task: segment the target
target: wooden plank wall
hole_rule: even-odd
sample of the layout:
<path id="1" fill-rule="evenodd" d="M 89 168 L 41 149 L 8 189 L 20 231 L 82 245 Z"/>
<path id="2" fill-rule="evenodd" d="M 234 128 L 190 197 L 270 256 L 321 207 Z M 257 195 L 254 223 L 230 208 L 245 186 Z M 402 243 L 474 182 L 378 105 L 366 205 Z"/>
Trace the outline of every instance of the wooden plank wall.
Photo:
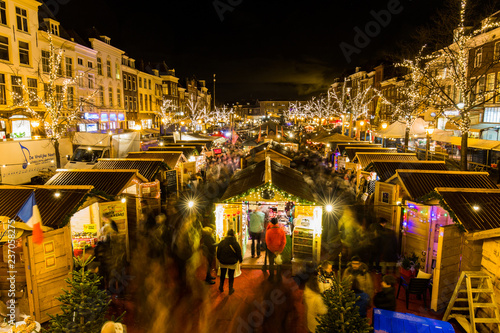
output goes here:
<path id="1" fill-rule="evenodd" d="M 438 311 L 446 307 L 452 296 L 461 271 L 460 266 L 460 259 L 462 252 L 462 248 L 463 236 L 459 229 L 454 225 L 440 226 L 438 245 L 438 249 L 436 265 L 433 274 L 433 286 L 431 300 L 431 310 Z"/>
<path id="2" fill-rule="evenodd" d="M 395 231 L 399 234 L 399 224 L 398 209 L 401 209 L 396 205 L 398 198 L 398 190 L 397 185 L 380 182 L 376 182 L 374 202 L 375 204 L 375 213 L 377 218 L 386 218 L 390 223 L 390 225 L 385 226 Z M 387 203 L 383 202 L 383 194 L 384 192 L 389 194 L 388 201 Z"/>
<path id="3" fill-rule="evenodd" d="M 480 269 L 488 274 L 491 278 L 493 286 L 494 292 L 494 296 L 496 304 L 500 307 L 500 268 L 499 264 L 500 260 L 500 238 L 494 238 L 490 239 L 485 239 L 482 244 L 482 248 L 480 262 L 481 262 Z M 489 332 L 498 332 L 498 328 L 482 326 L 480 331 Z M 482 314 L 478 314 L 478 316 L 485 317 L 493 317 L 493 312 L 486 313 L 481 308 Z M 486 302 L 491 302 L 491 300 L 483 300 Z M 474 256 L 470 256 L 474 259 L 478 259 Z M 476 264 L 475 260 L 473 263 Z M 476 245 L 476 250 L 478 248 Z"/>

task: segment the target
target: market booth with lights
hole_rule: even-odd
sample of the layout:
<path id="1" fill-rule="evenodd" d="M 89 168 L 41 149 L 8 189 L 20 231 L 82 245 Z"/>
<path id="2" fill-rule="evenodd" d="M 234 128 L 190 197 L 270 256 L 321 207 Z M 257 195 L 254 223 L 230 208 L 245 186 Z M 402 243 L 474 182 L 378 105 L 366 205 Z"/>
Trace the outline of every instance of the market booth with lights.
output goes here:
<path id="1" fill-rule="evenodd" d="M 490 179 L 488 173 L 483 172 L 446 171 L 434 170 L 397 170 L 395 175 L 386 182 L 395 185 L 395 192 L 392 196 L 388 194 L 389 204 L 395 207 L 403 204 L 395 218 L 399 219 L 395 226 L 397 232 L 401 233 L 401 252 L 407 254 L 416 253 L 421 262 L 422 270 L 431 273 L 436 266 L 438 243 L 439 227 L 454 224 L 447 211 L 436 201 L 433 193 L 435 189 L 440 187 L 453 188 L 490 189 L 497 189 L 496 185 Z"/>
<path id="2" fill-rule="evenodd" d="M 79 221 L 83 223 L 82 231 L 73 229 L 72 220 L 77 219 L 77 215 L 88 215 L 93 205 L 105 200 L 94 194 L 92 186 L 50 186 L 44 185 L 30 187 L 18 186 L 0 186 L 0 248 L 0 275 L 2 279 L 0 283 L 0 300 L 5 303 L 9 299 L 15 299 L 16 307 L 23 313 L 32 315 L 40 324 L 49 320 L 48 314 L 54 315 L 62 312 L 59 301 L 55 299 L 67 285 L 65 281 L 73 266 L 74 245 L 72 236 L 72 232 L 78 232 L 82 237 L 84 226 L 88 226 L 95 222 L 88 219 Z M 32 207 L 34 199 L 40 213 L 43 235 L 43 243 L 37 244 L 33 239 L 33 230 L 19 218 L 24 207 Z M 15 271 L 15 280 L 12 286 L 8 281 L 9 271 Z M 9 220 L 13 220 L 12 225 L 15 231 L 9 238 Z M 15 290 L 11 298 L 9 294 L 13 286 Z M 8 242 L 15 239 L 13 246 Z M 10 257 L 13 252 L 15 257 Z M 98 228 L 89 228 L 93 230 Z"/>
<path id="3" fill-rule="evenodd" d="M 261 267 L 264 262 L 264 252 L 259 259 L 251 258 L 249 234 L 249 214 L 258 208 L 266 213 L 266 221 L 273 217 L 277 218 L 280 226 L 285 230 L 287 237 L 287 244 L 282 255 L 284 264 L 291 264 L 294 275 L 306 261 L 312 261 L 319 262 L 321 247 L 322 219 L 323 207 L 317 203 L 301 173 L 276 162 L 267 157 L 265 160 L 244 169 L 234 175 L 220 202 L 216 204 L 215 214 L 217 241 L 221 240 L 229 229 L 233 229 L 242 248 L 244 261 L 241 267 Z"/>

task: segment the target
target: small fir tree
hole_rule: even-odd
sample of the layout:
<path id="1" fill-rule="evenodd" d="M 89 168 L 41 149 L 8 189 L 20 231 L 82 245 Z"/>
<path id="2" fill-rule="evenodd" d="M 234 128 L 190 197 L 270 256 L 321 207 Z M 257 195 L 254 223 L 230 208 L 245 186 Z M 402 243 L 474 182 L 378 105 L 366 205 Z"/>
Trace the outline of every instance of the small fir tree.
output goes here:
<path id="1" fill-rule="evenodd" d="M 110 296 L 103 290 L 99 289 L 101 277 L 94 273 L 88 270 L 88 266 L 95 258 L 90 256 L 86 261 L 80 258 L 74 258 L 75 266 L 81 269 L 71 272 L 71 278 L 65 280 L 69 286 L 70 290 L 63 289 L 63 294 L 57 297 L 60 302 L 63 313 L 55 316 L 50 315 L 50 328 L 47 332 L 56 333 L 78 333 L 82 332 L 91 333 L 96 333 L 100 332 L 103 325 L 106 321 L 105 315 L 111 302 Z"/>
<path id="2" fill-rule="evenodd" d="M 318 316 L 318 324 L 316 328 L 316 332 L 321 332 L 328 333 L 332 332 L 347 333 L 366 333 L 370 332 L 371 328 L 366 318 L 362 318 L 359 313 L 359 307 L 355 306 L 357 298 L 354 292 L 351 288 L 351 282 L 347 279 L 341 280 L 340 267 L 338 273 L 332 280 L 332 287 L 323 293 L 323 299 L 328 308 L 328 313 Z M 341 255 L 339 255 L 339 267 L 341 260 Z"/>

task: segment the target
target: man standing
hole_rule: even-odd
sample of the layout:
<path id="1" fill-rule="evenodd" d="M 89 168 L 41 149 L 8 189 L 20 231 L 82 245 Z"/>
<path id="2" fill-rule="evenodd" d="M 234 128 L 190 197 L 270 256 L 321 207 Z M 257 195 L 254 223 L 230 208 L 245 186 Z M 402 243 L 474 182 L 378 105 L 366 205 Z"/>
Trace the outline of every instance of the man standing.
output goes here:
<path id="1" fill-rule="evenodd" d="M 257 208 L 254 212 L 251 213 L 250 218 L 249 227 L 250 235 L 252 240 L 251 247 L 251 257 L 254 258 L 255 256 L 255 244 L 257 241 L 257 258 L 261 257 L 260 256 L 260 252 L 261 248 L 260 246 L 261 238 L 264 227 L 265 214 L 259 210 L 261 208 Z"/>
<path id="2" fill-rule="evenodd" d="M 266 236 L 267 254 L 269 258 L 269 281 L 273 282 L 274 278 L 274 267 L 275 259 L 278 254 L 281 254 L 286 244 L 286 235 L 283 229 L 279 227 L 277 218 L 272 218 L 266 232 Z M 281 282 L 281 261 L 277 266 L 277 276 L 278 282 Z"/>

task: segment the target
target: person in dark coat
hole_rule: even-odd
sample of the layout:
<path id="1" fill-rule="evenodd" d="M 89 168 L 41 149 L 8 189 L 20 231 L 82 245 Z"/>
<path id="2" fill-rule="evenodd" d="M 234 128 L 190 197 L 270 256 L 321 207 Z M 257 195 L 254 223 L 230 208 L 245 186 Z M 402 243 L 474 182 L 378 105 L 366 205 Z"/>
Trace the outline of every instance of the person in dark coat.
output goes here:
<path id="1" fill-rule="evenodd" d="M 375 271 L 380 272 L 381 267 L 380 266 L 380 261 L 382 254 L 383 244 L 382 244 L 384 229 L 387 222 L 386 218 L 379 218 L 377 222 L 370 225 L 368 229 L 371 238 L 371 242 L 372 248 L 370 252 L 371 256 L 369 263 L 369 268 L 377 270 Z"/>
<path id="2" fill-rule="evenodd" d="M 396 305 L 395 288 L 396 280 L 394 276 L 390 275 L 384 275 L 382 282 L 382 290 L 375 295 L 374 300 L 374 305 L 376 308 L 393 311 L 396 311 Z"/>
<path id="3" fill-rule="evenodd" d="M 233 283 L 235 270 L 238 262 L 242 263 L 243 259 L 242 257 L 241 248 L 235 236 L 233 228 L 227 232 L 227 236 L 219 243 L 217 250 L 217 258 L 220 263 L 220 283 L 219 288 L 220 292 L 223 292 L 223 288 L 226 275 L 226 271 L 229 278 L 229 294 L 234 293 Z"/>
<path id="4" fill-rule="evenodd" d="M 213 229 L 209 227 L 203 227 L 201 235 L 201 247 L 203 254 L 207 260 L 207 271 L 205 281 L 209 284 L 215 284 L 214 280 L 217 278 L 211 276 L 211 272 L 215 255 L 216 248 L 215 247 L 215 241 L 213 237 Z"/>
<path id="5" fill-rule="evenodd" d="M 395 268 L 396 267 L 396 263 L 398 259 L 398 252 L 397 237 L 395 231 L 384 227 L 382 234 L 382 240 L 381 245 L 382 243 L 381 267 L 382 265 L 381 272 L 383 275 L 387 274 L 387 266 L 391 266 Z"/>
<path id="6" fill-rule="evenodd" d="M 359 281 L 355 279 L 355 280 L 352 281 L 352 285 L 351 288 L 354 292 L 357 298 L 354 305 L 359 307 L 358 311 L 360 315 L 363 319 L 367 317 L 367 309 L 370 305 L 370 296 L 366 293 L 361 290 L 360 287 Z"/>

